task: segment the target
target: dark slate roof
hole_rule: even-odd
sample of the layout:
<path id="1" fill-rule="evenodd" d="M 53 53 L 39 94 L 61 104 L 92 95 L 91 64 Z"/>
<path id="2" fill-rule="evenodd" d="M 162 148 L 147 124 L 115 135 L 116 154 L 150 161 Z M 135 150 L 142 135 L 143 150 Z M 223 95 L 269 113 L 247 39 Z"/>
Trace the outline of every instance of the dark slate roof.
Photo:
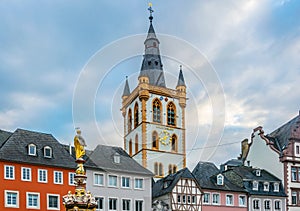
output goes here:
<path id="1" fill-rule="evenodd" d="M 145 54 L 143 55 L 143 59 L 141 67 L 140 75 L 138 76 L 147 76 L 149 79 L 149 84 L 157 86 L 166 87 L 164 76 L 163 67 L 160 54 L 159 53 L 159 46 L 157 46 L 157 50 L 155 54 L 151 51 L 149 51 L 150 48 L 149 49 L 145 48 Z M 144 43 L 146 46 L 146 43 L 152 43 L 153 38 L 159 45 L 159 41 L 156 36 L 152 22 L 150 22 L 150 26 L 148 32 L 147 37 Z M 155 47 L 150 47 L 152 48 L 154 48 Z"/>
<path id="2" fill-rule="evenodd" d="M 105 171 L 102 169 L 97 167 L 97 166 L 89 157 L 92 153 L 94 151 L 86 149 L 85 150 L 85 156 L 84 154 L 83 159 L 87 162 L 84 165 L 85 168 L 93 168 L 95 169 Z M 74 160 L 74 163 L 76 159 L 76 155 L 74 146 L 73 146 L 62 144 L 63 148 L 71 155 Z M 70 152 L 71 149 L 71 154 Z"/>
<path id="3" fill-rule="evenodd" d="M 51 166 L 55 167 L 70 168 L 75 168 L 76 164 L 74 160 L 57 140 L 50 134 L 49 134 L 21 129 L 17 129 L 7 140 L 3 145 L 0 150 L 0 160 L 23 163 Z M 28 144 L 32 144 L 36 145 L 36 149 L 37 156 L 32 156 L 28 155 Z M 44 158 L 44 147 L 48 146 L 52 148 L 52 158 Z"/>
<path id="4" fill-rule="evenodd" d="M 2 146 L 9 137 L 10 135 L 11 137 L 12 133 L 7 131 L 1 130 L 0 128 L 0 149 Z"/>
<path id="5" fill-rule="evenodd" d="M 153 173 L 139 164 L 124 151 L 121 147 L 117 147 L 102 145 L 98 145 L 94 150 L 89 156 L 89 158 L 97 167 L 102 169 L 106 171 L 116 171 L 128 173 L 141 174 L 139 175 L 153 176 Z M 114 156 L 117 152 L 120 156 L 120 163 L 114 163 Z M 90 161 L 88 159 L 86 165 L 90 165 L 89 164 Z"/>
<path id="6" fill-rule="evenodd" d="M 197 183 L 197 181 L 196 179 L 189 170 L 188 168 L 184 168 L 173 174 L 171 174 L 159 180 L 152 185 L 152 197 L 155 198 L 172 192 L 173 189 L 179 180 L 179 179 L 183 178 L 192 179 Z M 167 188 L 164 188 L 164 185 L 166 181 L 168 184 Z"/>
<path id="7" fill-rule="evenodd" d="M 219 170 L 213 163 L 209 162 L 199 162 L 192 172 L 195 177 L 200 185 L 203 189 L 220 190 L 227 191 L 240 192 L 244 192 L 246 191 L 242 188 L 233 183 L 222 173 Z M 221 173 L 224 177 L 224 185 L 217 185 L 217 175 Z"/>
<path id="8" fill-rule="evenodd" d="M 180 70 L 178 79 L 177 86 L 186 86 L 185 83 L 184 77 L 182 72 L 182 68 L 180 66 Z"/>
<path id="9" fill-rule="evenodd" d="M 283 188 L 281 180 L 272 174 L 267 171 L 263 169 L 260 169 L 261 173 L 259 177 L 255 174 L 257 169 L 251 167 L 245 166 L 240 166 L 231 169 L 223 173 L 232 181 L 230 182 L 232 182 L 241 187 L 245 188 L 245 189 L 249 194 L 254 195 L 259 195 L 274 196 L 285 197 L 286 195 Z M 274 192 L 273 190 L 273 186 L 274 182 L 276 182 L 280 183 L 280 188 L 279 192 Z M 263 183 L 265 182 L 269 182 L 270 184 L 270 190 L 268 191 L 264 191 L 263 188 Z M 253 190 L 252 183 L 253 185 L 253 181 L 257 181 L 259 182 L 258 191 Z"/>
<path id="10" fill-rule="evenodd" d="M 277 129 L 271 133 L 267 135 L 267 138 L 274 143 L 274 147 L 276 147 L 281 153 L 285 147 L 287 147 L 289 142 L 291 138 L 300 140 L 300 114 L 294 118 Z"/>
<path id="11" fill-rule="evenodd" d="M 123 96 L 129 96 L 130 94 L 130 90 L 127 77 L 126 78 L 125 87 L 124 88 L 122 97 Z"/>

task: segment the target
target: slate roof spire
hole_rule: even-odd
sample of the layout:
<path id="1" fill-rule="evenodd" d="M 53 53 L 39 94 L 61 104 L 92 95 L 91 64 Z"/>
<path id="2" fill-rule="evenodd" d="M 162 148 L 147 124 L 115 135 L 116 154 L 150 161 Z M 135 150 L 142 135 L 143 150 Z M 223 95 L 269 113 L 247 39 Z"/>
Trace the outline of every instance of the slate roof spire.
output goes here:
<path id="1" fill-rule="evenodd" d="M 152 14 L 154 12 L 152 9 L 152 5 L 150 2 L 148 10 L 150 11 L 150 17 L 149 15 L 150 24 L 148 32 L 147 37 L 144 43 L 145 47 L 145 50 L 142 63 L 140 74 L 140 76 L 145 76 L 149 78 L 149 84 L 157 86 L 166 87 L 165 82 L 163 68 L 160 55 L 159 46 L 160 43 L 156 36 L 154 28 L 152 24 L 153 17 Z"/>
<path id="2" fill-rule="evenodd" d="M 130 94 L 130 90 L 128 80 L 128 76 L 126 76 L 126 80 L 124 88 L 122 97 L 127 96 L 131 95 Z"/>
<path id="3" fill-rule="evenodd" d="M 177 87 L 180 86 L 186 86 L 185 83 L 185 82 L 182 70 L 182 65 L 180 65 L 180 68 L 178 80 Z"/>

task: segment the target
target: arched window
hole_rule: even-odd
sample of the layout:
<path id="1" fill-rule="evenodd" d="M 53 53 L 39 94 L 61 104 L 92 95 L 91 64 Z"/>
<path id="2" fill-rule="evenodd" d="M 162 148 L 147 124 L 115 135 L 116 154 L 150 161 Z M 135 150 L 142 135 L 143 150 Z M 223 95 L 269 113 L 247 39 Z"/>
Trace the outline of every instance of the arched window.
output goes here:
<path id="1" fill-rule="evenodd" d="M 154 172 L 155 176 L 158 176 L 158 163 L 156 161 L 154 164 Z"/>
<path id="2" fill-rule="evenodd" d="M 134 127 L 136 128 L 138 126 L 139 120 L 139 112 L 138 105 L 136 102 L 134 109 Z"/>
<path id="3" fill-rule="evenodd" d="M 176 114 L 176 108 L 174 104 L 175 103 L 170 102 L 167 107 L 167 124 L 169 125 L 176 126 L 176 118 L 175 120 Z"/>
<path id="4" fill-rule="evenodd" d="M 161 104 L 160 100 L 156 99 L 153 102 L 152 108 L 153 116 L 153 122 L 157 122 L 160 123 L 161 121 Z"/>
<path id="5" fill-rule="evenodd" d="M 172 141 L 171 150 L 175 152 L 177 152 L 177 138 L 175 134 L 173 135 L 172 136 Z"/>
<path id="6" fill-rule="evenodd" d="M 48 146 L 45 146 L 44 149 L 44 157 L 48 158 L 52 158 L 52 148 Z"/>
<path id="7" fill-rule="evenodd" d="M 129 145 L 129 155 L 132 156 L 132 140 L 130 138 Z"/>
<path id="8" fill-rule="evenodd" d="M 168 173 L 171 174 L 172 174 L 173 167 L 172 169 L 173 166 L 170 164 L 169 165 L 169 169 Z"/>
<path id="9" fill-rule="evenodd" d="M 28 155 L 35 156 L 36 156 L 36 145 L 34 144 L 29 144 L 28 147 Z"/>
<path id="10" fill-rule="evenodd" d="M 128 114 L 128 125 L 127 123 L 128 127 L 128 134 L 132 129 L 132 113 L 131 109 L 129 109 Z"/>
<path id="11" fill-rule="evenodd" d="M 138 136 L 136 133 L 135 140 L 135 153 L 137 153 L 139 149 L 138 150 L 139 146 L 138 140 Z"/>
<path id="12" fill-rule="evenodd" d="M 152 149 L 159 149 L 158 134 L 155 130 L 152 134 Z"/>
<path id="13" fill-rule="evenodd" d="M 175 165 L 173 165 L 173 173 L 176 173 L 177 171 L 177 166 Z"/>
<path id="14" fill-rule="evenodd" d="M 163 176 L 163 167 L 162 163 L 159 163 L 159 176 Z"/>
<path id="15" fill-rule="evenodd" d="M 222 174 L 218 174 L 217 177 L 217 185 L 223 185 L 224 183 L 224 176 Z"/>

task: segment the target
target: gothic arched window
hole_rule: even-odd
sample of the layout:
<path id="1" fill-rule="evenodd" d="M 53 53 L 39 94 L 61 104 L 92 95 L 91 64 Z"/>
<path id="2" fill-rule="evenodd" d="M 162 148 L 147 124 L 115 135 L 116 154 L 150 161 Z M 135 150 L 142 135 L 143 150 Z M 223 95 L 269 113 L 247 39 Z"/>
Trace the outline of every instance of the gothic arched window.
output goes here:
<path id="1" fill-rule="evenodd" d="M 153 122 L 157 122 L 160 123 L 161 121 L 161 103 L 159 99 L 155 99 L 153 102 L 152 108 L 153 116 Z"/>
<path id="2" fill-rule="evenodd" d="M 138 140 L 138 136 L 136 133 L 135 140 L 135 153 L 137 153 L 139 149 L 138 150 L 139 145 Z"/>
<path id="3" fill-rule="evenodd" d="M 158 134 L 155 130 L 152 134 L 152 149 L 159 149 Z"/>
<path id="4" fill-rule="evenodd" d="M 128 125 L 127 123 L 128 129 L 128 134 L 132 129 L 132 113 L 131 109 L 129 109 L 128 114 Z"/>
<path id="5" fill-rule="evenodd" d="M 163 167 L 162 163 L 159 163 L 159 176 L 163 176 Z"/>
<path id="6" fill-rule="evenodd" d="M 177 137 L 174 133 L 174 135 L 172 135 L 172 140 L 171 138 L 172 141 L 171 150 L 175 152 L 177 152 L 178 148 L 177 150 L 178 147 L 176 146 L 178 145 L 177 141 Z"/>
<path id="7" fill-rule="evenodd" d="M 129 155 L 132 156 L 132 140 L 130 138 L 129 145 Z"/>
<path id="8" fill-rule="evenodd" d="M 175 103 L 170 102 L 167 106 L 167 124 L 169 125 L 176 126 L 176 118 L 175 120 L 176 114 L 176 108 L 174 104 Z"/>
<path id="9" fill-rule="evenodd" d="M 136 128 L 138 126 L 139 120 L 139 112 L 138 105 L 136 102 L 134 109 L 134 127 Z"/>

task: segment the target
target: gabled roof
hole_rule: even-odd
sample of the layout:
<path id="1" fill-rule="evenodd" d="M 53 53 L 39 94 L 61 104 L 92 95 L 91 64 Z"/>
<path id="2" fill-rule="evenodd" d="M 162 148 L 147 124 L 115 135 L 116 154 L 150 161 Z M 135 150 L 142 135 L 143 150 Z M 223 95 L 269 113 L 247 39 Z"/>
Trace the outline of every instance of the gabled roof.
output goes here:
<path id="1" fill-rule="evenodd" d="M 288 146 L 288 144 L 291 139 L 295 139 L 300 140 L 300 113 L 299 115 L 295 117 L 291 120 L 283 125 L 277 129 L 273 131 L 273 132 L 266 136 L 270 141 L 274 142 L 274 147 L 280 151 L 281 152 L 282 152 L 284 148 Z"/>
<path id="2" fill-rule="evenodd" d="M 241 192 L 245 192 L 244 188 L 239 187 L 233 183 L 223 174 L 220 171 L 213 163 L 209 162 L 199 162 L 192 172 L 195 177 L 202 188 L 204 189 L 221 190 L 226 191 Z M 224 177 L 224 184 L 222 185 L 217 185 L 217 176 L 221 173 Z"/>
<path id="3" fill-rule="evenodd" d="M 0 128 L 0 149 L 2 146 L 9 137 L 10 135 L 11 137 L 12 133 L 7 131 L 1 130 Z"/>
<path id="4" fill-rule="evenodd" d="M 117 147 L 102 145 L 98 145 L 94 150 L 88 157 L 97 167 L 102 169 L 106 171 L 114 171 L 137 174 L 148 176 L 152 177 L 153 175 L 154 174 L 142 166 L 138 163 L 125 152 L 121 147 Z M 114 160 L 114 156 L 117 152 L 118 153 L 120 157 L 120 163 L 115 163 Z M 87 165 L 89 165 L 90 160 L 87 160 Z"/>
<path id="5" fill-rule="evenodd" d="M 3 145 L 0 150 L 0 160 L 22 163 L 51 166 L 57 167 L 68 168 L 75 168 L 77 163 L 74 163 L 74 160 L 56 139 L 50 134 L 49 134 L 21 129 L 17 129 L 16 131 L 12 133 Z M 51 147 L 52 151 L 52 158 L 48 158 L 44 157 L 44 149 L 45 145 Z M 28 155 L 28 146 L 33 143 L 36 147 L 36 156 Z"/>
<path id="6" fill-rule="evenodd" d="M 155 198 L 172 192 L 173 189 L 179 180 L 179 179 L 183 178 L 186 179 L 193 179 L 198 184 L 196 179 L 189 170 L 188 168 L 184 168 L 173 174 L 171 174 L 159 180 L 152 185 L 152 197 Z M 164 187 L 164 184 L 167 183 L 167 188 Z"/>
<path id="7" fill-rule="evenodd" d="M 238 166 L 240 167 L 235 167 L 223 173 L 233 182 L 233 183 L 240 186 L 241 187 L 245 188 L 246 191 L 252 195 L 257 195 L 276 196 L 285 197 L 286 195 L 284 192 L 282 185 L 281 180 L 272 174 L 267 171 L 263 169 L 256 169 L 251 167 L 245 166 Z M 279 192 L 274 192 L 273 190 L 273 184 L 276 182 L 280 184 L 280 188 Z M 271 191 L 264 191 L 263 188 L 263 182 L 267 182 L 272 185 L 270 185 L 269 190 Z M 258 181 L 259 183 L 258 190 L 253 190 L 253 181 Z M 257 176 L 256 171 L 256 170 L 260 170 L 260 176 Z"/>

